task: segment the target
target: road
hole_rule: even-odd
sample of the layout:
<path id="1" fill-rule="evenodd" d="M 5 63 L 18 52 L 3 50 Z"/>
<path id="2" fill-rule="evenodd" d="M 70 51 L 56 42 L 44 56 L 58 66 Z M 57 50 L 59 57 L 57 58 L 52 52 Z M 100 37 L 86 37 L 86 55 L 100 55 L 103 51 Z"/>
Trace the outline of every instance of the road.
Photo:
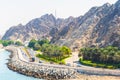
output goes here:
<path id="1" fill-rule="evenodd" d="M 70 66 L 76 67 L 80 65 L 79 61 L 78 52 L 72 52 L 72 56 L 68 58 L 64 61 L 66 61 L 66 64 L 70 64 Z"/>
<path id="2" fill-rule="evenodd" d="M 75 69 L 76 70 L 81 73 L 89 74 L 93 74 L 104 75 L 115 75 L 120 76 L 120 70 L 116 69 L 112 70 L 109 69 L 97 68 L 86 66 L 81 65 L 81 67 L 77 67 L 76 65 L 80 63 L 74 63 L 72 67 L 72 65 L 69 66 L 63 65 L 49 64 L 45 63 L 31 62 L 27 61 L 28 60 L 24 58 L 20 49 L 21 48 L 17 48 L 18 52 L 18 56 L 19 56 L 21 60 L 25 61 L 31 64 L 40 65 L 52 67 L 63 68 Z M 72 54 L 73 56 L 69 59 L 66 61 L 70 62 L 68 61 L 72 62 L 69 64 L 73 64 L 71 63 L 79 60 L 79 59 L 76 52 Z"/>

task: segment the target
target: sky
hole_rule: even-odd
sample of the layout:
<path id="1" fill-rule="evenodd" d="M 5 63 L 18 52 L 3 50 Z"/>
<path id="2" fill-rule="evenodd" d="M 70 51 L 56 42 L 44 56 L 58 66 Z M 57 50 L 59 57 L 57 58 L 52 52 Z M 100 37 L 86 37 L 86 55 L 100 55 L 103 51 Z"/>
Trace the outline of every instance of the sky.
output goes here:
<path id="1" fill-rule="evenodd" d="M 51 14 L 51 12 L 54 16 L 55 14 L 56 11 L 56 17 L 62 18 L 66 18 L 70 16 L 72 16 L 76 17 L 82 15 L 83 15 L 92 7 L 96 6 L 100 6 L 108 2 L 108 3 L 112 4 L 116 2 L 118 0 L 0 0 L 0 35 L 3 35 L 7 29 L 8 30 L 11 26 L 14 26 L 20 24 L 20 23 L 24 25 L 27 23 L 31 20 L 35 18 L 39 18 L 41 16 L 45 14 Z"/>

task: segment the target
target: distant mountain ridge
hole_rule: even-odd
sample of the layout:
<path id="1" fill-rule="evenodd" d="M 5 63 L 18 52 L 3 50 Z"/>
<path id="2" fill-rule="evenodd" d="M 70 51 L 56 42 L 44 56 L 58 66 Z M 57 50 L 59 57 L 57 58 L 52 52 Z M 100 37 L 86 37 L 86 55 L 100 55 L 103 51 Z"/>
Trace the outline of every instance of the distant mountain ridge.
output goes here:
<path id="1" fill-rule="evenodd" d="M 19 40 L 24 41 L 32 39 L 32 38 L 39 39 L 44 36 L 49 36 L 51 35 L 52 37 L 53 33 L 50 33 L 50 31 L 56 28 L 56 29 L 60 29 L 65 26 L 69 24 L 73 19 L 74 18 L 62 19 L 60 18 L 56 19 L 52 14 L 48 15 L 50 14 L 45 14 L 47 15 L 44 15 L 39 18 L 34 19 L 29 22 L 25 25 L 20 24 L 16 26 L 11 27 L 5 34 L 2 38 L 4 40 L 14 40 L 21 39 Z"/>
<path id="2" fill-rule="evenodd" d="M 25 25 L 20 25 L 12 27 L 6 32 L 2 39 L 6 39 L 15 40 L 19 39 L 22 41 L 24 41 L 29 40 L 33 38 L 37 39 L 41 39 L 42 37 L 46 37 L 51 39 L 51 43 L 57 44 L 60 45 L 66 45 L 72 48 L 77 48 L 82 47 L 89 46 L 93 47 L 96 46 L 100 47 L 109 45 L 118 46 L 120 47 L 120 0 L 118 0 L 115 4 L 111 5 L 112 4 L 107 3 L 99 7 L 94 7 L 89 10 L 84 16 L 74 17 L 71 16 L 71 17 L 64 19 L 60 18 L 56 19 L 51 13 L 50 15 L 48 14 L 44 15 L 39 18 L 34 19 L 29 22 Z"/>

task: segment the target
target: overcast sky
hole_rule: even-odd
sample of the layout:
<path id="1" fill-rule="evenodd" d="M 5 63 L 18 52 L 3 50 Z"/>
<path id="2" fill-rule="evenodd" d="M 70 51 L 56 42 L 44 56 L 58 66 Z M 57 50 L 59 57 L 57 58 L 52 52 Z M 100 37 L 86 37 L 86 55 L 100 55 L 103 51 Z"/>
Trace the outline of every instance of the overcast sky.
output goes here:
<path id="1" fill-rule="evenodd" d="M 47 14 L 45 13 L 51 14 L 51 12 L 54 16 L 55 13 L 55 9 L 56 11 L 57 17 L 64 18 L 71 16 L 77 17 L 78 16 L 82 15 L 90 9 L 91 7 L 96 6 L 100 6 L 107 2 L 112 4 L 116 2 L 118 0 L 0 0 L 0 36 L 1 34 L 3 35 L 6 30 L 10 27 L 16 25 L 18 25 L 20 23 L 25 24 L 32 19 L 39 17 L 42 15 Z"/>

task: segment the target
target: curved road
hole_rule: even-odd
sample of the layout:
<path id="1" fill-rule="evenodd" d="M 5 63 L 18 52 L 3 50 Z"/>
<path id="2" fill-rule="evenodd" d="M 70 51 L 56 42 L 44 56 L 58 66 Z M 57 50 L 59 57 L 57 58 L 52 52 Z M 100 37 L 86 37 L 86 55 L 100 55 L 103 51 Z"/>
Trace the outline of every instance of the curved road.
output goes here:
<path id="1" fill-rule="evenodd" d="M 30 62 L 25 59 L 22 54 L 23 54 L 20 49 L 21 48 L 17 48 L 19 58 L 24 61 L 32 64 L 39 65 L 51 66 L 52 67 L 65 68 L 73 69 L 77 70 L 77 72 L 85 74 L 89 74 L 98 75 L 109 75 L 120 76 L 120 70 L 116 69 L 112 70 L 109 69 L 97 68 L 86 66 L 81 65 L 81 67 L 73 66 L 57 65 L 53 64 L 46 64 L 42 63 Z M 76 58 L 75 58 L 76 55 L 72 57 L 73 62 L 74 61 L 78 59 Z"/>

